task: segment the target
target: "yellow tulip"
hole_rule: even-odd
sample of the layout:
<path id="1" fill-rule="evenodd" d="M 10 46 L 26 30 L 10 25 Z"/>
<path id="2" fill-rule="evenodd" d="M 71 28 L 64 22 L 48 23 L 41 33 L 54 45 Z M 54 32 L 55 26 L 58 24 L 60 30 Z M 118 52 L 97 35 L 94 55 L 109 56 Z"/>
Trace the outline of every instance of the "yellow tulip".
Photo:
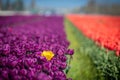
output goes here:
<path id="1" fill-rule="evenodd" d="M 43 51 L 41 55 L 41 56 L 45 57 L 48 61 L 50 60 L 54 57 L 54 53 L 51 51 Z"/>

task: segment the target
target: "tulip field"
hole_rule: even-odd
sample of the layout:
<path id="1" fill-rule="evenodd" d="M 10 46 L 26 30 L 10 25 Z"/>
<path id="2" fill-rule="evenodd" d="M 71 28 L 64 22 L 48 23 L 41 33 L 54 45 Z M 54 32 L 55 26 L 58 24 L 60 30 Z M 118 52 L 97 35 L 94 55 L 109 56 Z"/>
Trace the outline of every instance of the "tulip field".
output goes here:
<path id="1" fill-rule="evenodd" d="M 116 51 L 116 55 L 119 56 L 120 54 L 120 16 L 113 17 L 109 16 L 86 16 L 82 15 L 82 16 L 77 15 L 79 16 L 70 15 L 72 16 L 68 16 L 68 17 L 73 23 L 74 24 L 87 36 L 100 44 L 100 45 L 105 47 L 109 49 L 109 50 L 113 50 Z"/>
<path id="2" fill-rule="evenodd" d="M 16 15 L 12 16 L 0 16 L 0 80 L 120 80 L 120 25 L 120 16 L 113 16 L 93 15 L 75 15 L 55 16 L 45 16 L 35 15 L 27 16 L 19 15 Z"/>
<path id="3" fill-rule="evenodd" d="M 15 16 L 11 17 L 7 16 L 8 17 L 4 17 L 1 20 L 0 35 L 0 80 L 72 80 L 69 78 L 67 78 L 65 74 L 68 69 L 66 69 L 67 67 L 67 63 L 66 61 L 68 60 L 66 55 L 68 55 L 72 56 L 74 52 L 72 49 L 68 49 L 69 43 L 66 38 L 66 35 L 63 29 L 64 28 L 63 21 L 63 17 L 57 17 L 53 16 L 49 17 L 39 16 L 31 16 L 27 17 L 23 16 Z M 7 19 L 8 20 L 3 20 L 3 19 Z M 34 18 L 34 22 L 33 20 Z"/>
<path id="4" fill-rule="evenodd" d="M 120 56 L 119 58 L 120 50 L 120 16 L 113 16 L 87 15 L 67 15 L 65 22 L 66 33 L 68 38 L 68 39 L 71 43 L 70 47 L 73 48 L 74 48 L 75 52 L 73 60 L 73 62 L 71 62 L 71 67 L 75 67 L 76 68 L 71 68 L 68 74 L 68 76 L 73 76 L 71 77 L 75 80 L 119 80 L 120 78 Z M 74 72 L 76 73 L 74 76 L 72 72 Z"/>

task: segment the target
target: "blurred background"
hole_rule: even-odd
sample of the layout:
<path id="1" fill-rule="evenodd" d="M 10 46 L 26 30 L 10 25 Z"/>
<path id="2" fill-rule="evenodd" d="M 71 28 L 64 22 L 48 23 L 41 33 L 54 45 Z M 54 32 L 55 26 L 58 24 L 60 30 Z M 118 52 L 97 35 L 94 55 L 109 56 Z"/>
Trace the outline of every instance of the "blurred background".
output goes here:
<path id="1" fill-rule="evenodd" d="M 0 15 L 12 14 L 17 13 L 22 14 L 20 13 L 25 14 L 33 14 L 50 15 L 61 15 L 70 13 L 79 14 L 105 14 L 116 15 L 120 15 L 120 0 L 0 0 Z"/>

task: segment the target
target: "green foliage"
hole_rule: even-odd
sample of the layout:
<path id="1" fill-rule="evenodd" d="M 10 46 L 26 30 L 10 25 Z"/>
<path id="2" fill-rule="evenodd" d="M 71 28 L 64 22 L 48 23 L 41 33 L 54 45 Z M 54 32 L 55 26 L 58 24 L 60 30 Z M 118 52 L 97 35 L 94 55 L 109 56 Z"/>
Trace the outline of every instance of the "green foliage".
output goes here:
<path id="1" fill-rule="evenodd" d="M 74 25 L 67 20 L 65 20 L 65 28 L 68 39 L 71 43 L 70 48 L 74 48 L 75 49 L 75 53 L 73 57 L 73 59 L 71 63 L 71 68 L 69 72 L 68 73 L 68 77 L 72 77 L 73 79 L 74 80 L 119 80 L 120 78 L 120 57 L 118 57 L 116 56 L 114 51 L 110 51 L 104 48 L 97 45 L 93 41 L 86 37 L 79 31 L 74 27 Z"/>

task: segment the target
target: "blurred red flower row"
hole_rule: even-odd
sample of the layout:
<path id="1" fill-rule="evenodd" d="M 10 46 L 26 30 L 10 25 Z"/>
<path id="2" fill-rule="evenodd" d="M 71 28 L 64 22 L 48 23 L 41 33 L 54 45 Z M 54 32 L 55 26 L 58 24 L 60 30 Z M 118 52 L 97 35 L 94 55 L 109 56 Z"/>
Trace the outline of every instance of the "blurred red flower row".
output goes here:
<path id="1" fill-rule="evenodd" d="M 116 55 L 119 56 L 120 54 L 120 16 L 106 16 L 100 15 L 102 16 L 94 15 L 68 15 L 67 17 L 77 28 L 83 32 L 83 34 L 92 39 L 98 43 L 102 46 L 105 46 L 103 47 L 110 49 L 108 50 L 112 50 L 116 51 Z"/>

